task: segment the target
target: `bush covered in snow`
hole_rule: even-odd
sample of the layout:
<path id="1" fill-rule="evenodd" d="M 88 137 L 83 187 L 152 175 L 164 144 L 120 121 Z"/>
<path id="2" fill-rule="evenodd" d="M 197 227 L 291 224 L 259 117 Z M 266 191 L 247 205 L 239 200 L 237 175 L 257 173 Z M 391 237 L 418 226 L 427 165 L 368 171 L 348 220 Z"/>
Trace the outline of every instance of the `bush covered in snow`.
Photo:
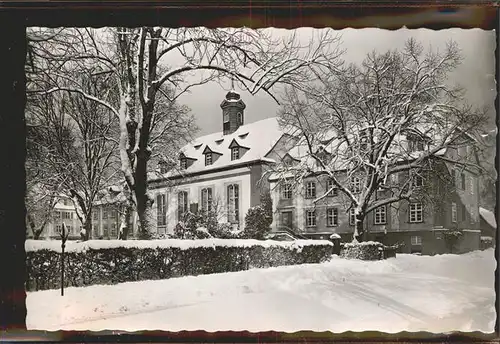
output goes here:
<path id="1" fill-rule="evenodd" d="M 379 260 L 383 258 L 384 245 L 382 243 L 370 241 L 357 243 L 353 242 L 351 243 L 347 243 L 343 245 L 340 253 L 340 257 L 352 259 L 369 260 Z"/>
<path id="2" fill-rule="evenodd" d="M 248 238 L 262 240 L 264 239 L 266 234 L 268 234 L 271 230 L 270 226 L 272 222 L 272 217 L 269 216 L 263 204 L 249 208 L 245 218 L 245 227 L 242 233 L 243 238 Z"/>
<path id="3" fill-rule="evenodd" d="M 171 240 L 121 241 L 117 240 L 105 241 L 94 240 L 78 243 L 72 242 L 68 244 L 65 256 L 65 276 L 66 286 L 85 286 L 97 284 L 113 284 L 132 281 L 164 279 L 174 277 L 246 270 L 250 268 L 259 268 L 308 263 L 318 263 L 328 260 L 332 253 L 332 245 L 329 241 L 309 240 L 289 242 L 211 239 L 199 240 Z M 60 242 L 28 240 L 26 244 L 28 279 L 25 288 L 29 291 L 60 288 Z"/>

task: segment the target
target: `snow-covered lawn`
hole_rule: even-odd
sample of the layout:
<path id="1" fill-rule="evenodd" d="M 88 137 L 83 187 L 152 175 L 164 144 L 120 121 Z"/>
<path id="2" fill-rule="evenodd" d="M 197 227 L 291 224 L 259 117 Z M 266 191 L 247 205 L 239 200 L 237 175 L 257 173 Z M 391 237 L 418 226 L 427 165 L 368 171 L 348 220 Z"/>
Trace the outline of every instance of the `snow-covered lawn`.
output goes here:
<path id="1" fill-rule="evenodd" d="M 239 330 L 260 331 L 273 330 L 291 332 L 302 330 L 324 331 L 329 330 L 334 332 L 376 330 L 386 332 L 414 331 L 446 332 L 455 330 L 493 332 L 495 317 L 494 271 L 496 266 L 493 249 L 461 255 L 422 256 L 402 255 L 383 261 L 368 262 L 333 258 L 329 263 L 293 266 L 162 280 L 124 283 L 117 285 L 65 289 L 65 296 L 61 298 L 59 289 L 27 293 L 27 325 L 29 329 L 53 330 L 101 330 L 105 329 L 126 330 Z"/>

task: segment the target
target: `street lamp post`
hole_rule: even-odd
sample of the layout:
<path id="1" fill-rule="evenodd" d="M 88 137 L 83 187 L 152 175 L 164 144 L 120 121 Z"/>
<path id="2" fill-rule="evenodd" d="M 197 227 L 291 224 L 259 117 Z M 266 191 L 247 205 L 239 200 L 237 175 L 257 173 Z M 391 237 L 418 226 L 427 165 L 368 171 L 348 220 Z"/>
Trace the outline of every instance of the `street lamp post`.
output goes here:
<path id="1" fill-rule="evenodd" d="M 65 270 L 64 262 L 65 244 L 67 240 L 69 233 L 66 233 L 66 226 L 64 222 L 62 224 L 62 230 L 60 234 L 61 238 L 61 249 L 62 247 L 61 256 L 61 296 L 64 296 L 64 268 Z"/>

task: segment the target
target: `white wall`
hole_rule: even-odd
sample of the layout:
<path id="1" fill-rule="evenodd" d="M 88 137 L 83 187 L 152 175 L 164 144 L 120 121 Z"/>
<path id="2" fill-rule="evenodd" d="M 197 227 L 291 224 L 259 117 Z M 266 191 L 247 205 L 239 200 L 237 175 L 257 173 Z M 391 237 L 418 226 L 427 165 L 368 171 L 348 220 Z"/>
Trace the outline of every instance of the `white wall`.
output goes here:
<path id="1" fill-rule="evenodd" d="M 227 207 L 227 185 L 232 184 L 239 184 L 239 222 L 240 228 L 244 228 L 244 219 L 251 203 L 251 188 L 256 186 L 251 185 L 251 176 L 249 168 L 244 167 L 236 169 L 204 175 L 200 177 L 191 179 L 189 183 L 182 184 L 170 187 L 162 187 L 151 190 L 156 203 L 156 198 L 158 194 L 166 194 L 167 214 L 166 227 L 158 227 L 158 233 L 172 233 L 175 226 L 179 221 L 177 212 L 178 206 L 177 194 L 181 191 L 188 191 L 188 204 L 197 203 L 199 208 L 201 207 L 201 190 L 210 186 L 213 190 L 213 201 L 219 201 L 224 212 L 222 222 L 227 221 L 227 214 L 225 214 Z M 156 218 L 157 206 L 155 202 L 154 206 L 155 224 Z"/>

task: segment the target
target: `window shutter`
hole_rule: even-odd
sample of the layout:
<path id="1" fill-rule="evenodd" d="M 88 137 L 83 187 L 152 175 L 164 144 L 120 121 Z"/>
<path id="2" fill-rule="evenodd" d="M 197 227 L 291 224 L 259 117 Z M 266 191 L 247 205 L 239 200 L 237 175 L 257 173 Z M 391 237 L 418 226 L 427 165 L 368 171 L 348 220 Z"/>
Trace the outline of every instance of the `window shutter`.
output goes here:
<path id="1" fill-rule="evenodd" d="M 235 205 L 234 203 L 235 213 L 235 221 L 238 221 L 239 217 L 239 185 L 234 185 L 234 195 L 235 195 L 234 199 Z"/>

